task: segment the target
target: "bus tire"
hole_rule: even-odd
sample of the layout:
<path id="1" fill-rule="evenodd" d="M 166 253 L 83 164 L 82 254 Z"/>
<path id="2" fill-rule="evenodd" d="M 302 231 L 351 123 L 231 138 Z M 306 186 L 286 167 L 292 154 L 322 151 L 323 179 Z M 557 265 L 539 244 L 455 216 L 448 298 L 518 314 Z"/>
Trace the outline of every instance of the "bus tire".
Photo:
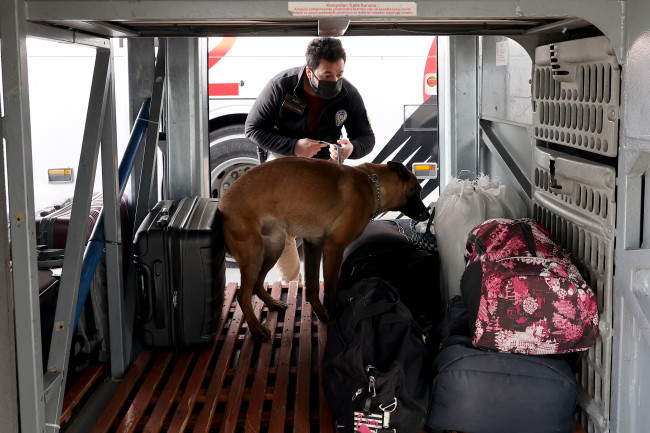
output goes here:
<path id="1" fill-rule="evenodd" d="M 210 146 L 211 197 L 220 198 L 233 182 L 245 172 L 259 163 L 257 152 L 257 146 L 244 137 L 244 124 L 240 124 L 222 127 L 209 133 Z"/>

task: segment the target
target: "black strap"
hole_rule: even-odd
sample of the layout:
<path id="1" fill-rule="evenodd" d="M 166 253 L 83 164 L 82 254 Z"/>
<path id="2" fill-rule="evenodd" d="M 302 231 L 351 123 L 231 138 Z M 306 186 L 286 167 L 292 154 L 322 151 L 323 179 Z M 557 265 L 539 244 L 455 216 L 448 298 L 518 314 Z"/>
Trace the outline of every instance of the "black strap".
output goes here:
<path id="1" fill-rule="evenodd" d="M 355 316 L 353 326 L 356 327 L 358 323 L 365 319 L 373 316 L 379 314 L 389 311 L 397 305 L 398 301 L 390 301 L 383 299 L 364 308 L 364 309 L 360 314 Z"/>

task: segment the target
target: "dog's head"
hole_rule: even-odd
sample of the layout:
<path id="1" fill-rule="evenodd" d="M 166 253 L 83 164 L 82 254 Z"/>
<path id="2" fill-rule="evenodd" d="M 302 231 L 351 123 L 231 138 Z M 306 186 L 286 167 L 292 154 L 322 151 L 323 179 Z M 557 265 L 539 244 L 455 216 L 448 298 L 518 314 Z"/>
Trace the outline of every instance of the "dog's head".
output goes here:
<path id="1" fill-rule="evenodd" d="M 389 169 L 397 174 L 398 178 L 403 184 L 403 196 L 400 204 L 394 210 L 402 212 L 406 216 L 415 220 L 422 221 L 429 218 L 429 213 L 426 207 L 422 201 L 420 195 L 422 189 L 418 180 L 415 175 L 408 170 L 404 165 L 398 162 L 389 161 L 387 165 Z"/>

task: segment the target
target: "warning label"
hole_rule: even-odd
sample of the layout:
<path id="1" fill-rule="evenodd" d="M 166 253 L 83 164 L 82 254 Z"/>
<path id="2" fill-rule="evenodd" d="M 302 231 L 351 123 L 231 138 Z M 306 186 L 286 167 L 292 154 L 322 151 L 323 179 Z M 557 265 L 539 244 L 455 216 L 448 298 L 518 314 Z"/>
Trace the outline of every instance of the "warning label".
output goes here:
<path id="1" fill-rule="evenodd" d="M 289 13 L 295 16 L 380 16 L 384 17 L 389 16 L 417 16 L 417 7 L 416 2 L 288 2 Z"/>

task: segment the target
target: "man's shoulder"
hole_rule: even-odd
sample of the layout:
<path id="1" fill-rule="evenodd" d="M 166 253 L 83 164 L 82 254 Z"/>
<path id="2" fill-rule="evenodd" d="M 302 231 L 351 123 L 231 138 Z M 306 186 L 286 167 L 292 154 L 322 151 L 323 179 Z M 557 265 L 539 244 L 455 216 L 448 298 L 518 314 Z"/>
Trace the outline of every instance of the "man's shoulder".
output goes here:
<path id="1" fill-rule="evenodd" d="M 272 78 L 271 77 L 271 82 L 276 83 L 282 86 L 284 85 L 291 84 L 295 85 L 297 83 L 303 68 L 301 65 L 300 67 L 296 67 L 283 70 L 278 73 Z"/>

